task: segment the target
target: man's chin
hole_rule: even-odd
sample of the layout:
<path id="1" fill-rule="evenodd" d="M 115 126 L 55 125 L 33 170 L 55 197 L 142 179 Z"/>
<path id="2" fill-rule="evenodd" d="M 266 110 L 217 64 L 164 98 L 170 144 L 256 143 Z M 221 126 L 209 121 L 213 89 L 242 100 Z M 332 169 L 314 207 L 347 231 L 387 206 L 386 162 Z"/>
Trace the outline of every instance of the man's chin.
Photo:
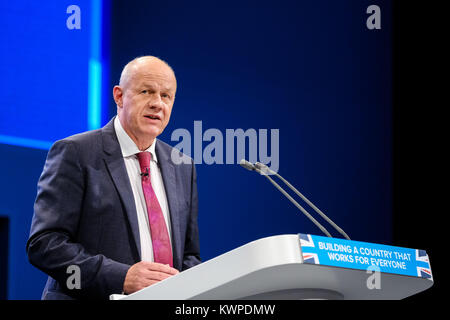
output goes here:
<path id="1" fill-rule="evenodd" d="M 147 137 L 147 138 L 152 140 L 154 139 L 161 134 L 162 131 L 160 130 L 146 130 L 144 133 L 145 137 Z"/>

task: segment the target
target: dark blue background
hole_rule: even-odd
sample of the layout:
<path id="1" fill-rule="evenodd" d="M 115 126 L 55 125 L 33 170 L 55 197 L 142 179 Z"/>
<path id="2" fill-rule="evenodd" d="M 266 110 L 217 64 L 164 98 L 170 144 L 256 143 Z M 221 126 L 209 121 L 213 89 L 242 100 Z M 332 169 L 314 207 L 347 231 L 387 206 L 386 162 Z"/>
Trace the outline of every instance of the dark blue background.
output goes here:
<path id="1" fill-rule="evenodd" d="M 370 32 L 366 27 L 366 9 L 370 2 L 332 1 L 233 2 L 214 3 L 206 1 L 170 4 L 122 2 L 113 7 L 111 50 L 111 85 L 116 84 L 122 67 L 132 57 L 148 54 L 155 55 L 168 61 L 175 70 L 179 85 L 171 122 L 160 139 L 170 141 L 170 133 L 177 128 L 185 128 L 193 132 L 193 121 L 202 120 L 203 129 L 218 128 L 224 133 L 226 128 L 280 128 L 280 173 L 302 190 L 306 196 L 342 226 L 353 239 L 385 243 L 391 242 L 392 185 L 391 180 L 392 149 L 391 134 L 392 91 L 390 17 L 390 3 L 378 2 L 382 8 L 383 30 Z M 203 257 L 207 259 L 257 238 L 276 234 L 304 232 L 317 234 L 321 233 L 269 184 L 260 177 L 242 169 L 237 165 L 203 165 L 198 166 L 200 205 L 199 223 Z"/>
<path id="2" fill-rule="evenodd" d="M 110 93 L 113 85 L 117 84 L 122 67 L 134 57 L 149 54 L 161 57 L 174 68 L 178 81 L 178 90 L 170 124 L 160 138 L 171 144 L 171 133 L 178 128 L 185 128 L 193 133 L 193 121 L 202 120 L 204 130 L 217 127 L 224 135 L 226 129 L 280 129 L 280 174 L 284 176 L 336 222 L 355 240 L 392 244 L 392 165 L 392 33 L 390 1 L 323 1 L 232 1 L 222 2 L 200 1 L 191 2 L 117 1 L 111 5 L 111 31 L 105 34 L 104 41 L 109 44 L 110 82 L 105 91 Z M 319 230 L 262 177 L 244 170 L 237 165 L 202 165 L 197 165 L 200 205 L 199 218 L 202 259 L 206 260 L 258 238 L 279 234 L 300 233 L 320 234 Z M 2 174 L 0 214 L 10 218 L 10 236 L 8 282 L 8 299 L 38 299 L 46 277 L 27 263 L 25 252 L 37 182 L 47 151 L 0 144 L 0 166 L 8 169 Z M 33 97 L 36 104 L 19 104 L 25 113 L 30 108 L 39 108 L 39 99 L 50 99 L 53 92 L 74 84 L 69 77 L 50 84 L 51 90 Z M 81 101 L 72 111 L 67 134 L 77 133 L 85 124 L 86 104 Z M 366 29 L 366 7 L 377 3 L 382 9 L 382 30 Z M 50 134 L 61 127 L 61 119 L 48 112 L 47 130 Z M 25 125 L 13 118 L 11 132 L 22 132 Z M 109 114 L 103 122 L 116 113 L 111 95 L 107 99 Z M 29 12 L 29 19 L 39 19 L 39 14 Z M 85 87 L 79 86 L 80 96 L 86 95 Z M 38 138 L 43 134 L 38 127 L 34 134 Z M 77 58 L 68 52 L 66 58 Z M 61 13 L 65 22 L 65 7 Z M 49 87 L 38 83 L 44 89 Z"/>

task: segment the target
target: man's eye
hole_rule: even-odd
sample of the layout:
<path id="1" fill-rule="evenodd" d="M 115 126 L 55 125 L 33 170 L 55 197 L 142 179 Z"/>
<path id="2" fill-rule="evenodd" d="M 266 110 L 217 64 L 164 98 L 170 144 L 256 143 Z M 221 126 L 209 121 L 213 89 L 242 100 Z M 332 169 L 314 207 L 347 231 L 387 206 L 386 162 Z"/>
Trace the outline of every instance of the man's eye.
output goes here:
<path id="1" fill-rule="evenodd" d="M 145 93 L 144 94 L 148 93 L 148 90 L 142 90 L 141 93 Z"/>
<path id="2" fill-rule="evenodd" d="M 170 95 L 168 94 L 162 94 L 162 97 L 165 98 L 170 98 Z"/>

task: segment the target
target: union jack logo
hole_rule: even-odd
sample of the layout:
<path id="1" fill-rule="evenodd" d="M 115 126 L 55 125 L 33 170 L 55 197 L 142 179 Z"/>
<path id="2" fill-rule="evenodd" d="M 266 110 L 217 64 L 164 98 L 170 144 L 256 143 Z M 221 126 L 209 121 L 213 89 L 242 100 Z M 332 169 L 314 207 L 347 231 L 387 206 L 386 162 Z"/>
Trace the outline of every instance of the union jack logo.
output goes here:
<path id="1" fill-rule="evenodd" d="M 432 276 L 431 271 L 430 269 L 421 267 L 417 267 L 417 272 L 419 277 L 420 277 L 432 280 Z"/>
<path id="2" fill-rule="evenodd" d="M 303 261 L 304 263 L 313 264 L 319 264 L 319 260 L 317 254 L 313 253 L 303 253 Z"/>
<path id="3" fill-rule="evenodd" d="M 315 247 L 314 243 L 310 235 L 308 234 L 299 234 L 300 241 L 301 247 Z"/>
<path id="4" fill-rule="evenodd" d="M 425 250 L 421 250 L 417 249 L 416 252 L 416 261 L 419 261 L 429 263 L 429 259 L 427 254 Z"/>
<path id="5" fill-rule="evenodd" d="M 432 274 L 431 271 L 429 258 L 425 250 L 416 249 L 416 260 L 418 264 L 422 264 L 422 266 L 417 266 L 417 275 L 420 277 L 428 279 L 433 280 Z"/>

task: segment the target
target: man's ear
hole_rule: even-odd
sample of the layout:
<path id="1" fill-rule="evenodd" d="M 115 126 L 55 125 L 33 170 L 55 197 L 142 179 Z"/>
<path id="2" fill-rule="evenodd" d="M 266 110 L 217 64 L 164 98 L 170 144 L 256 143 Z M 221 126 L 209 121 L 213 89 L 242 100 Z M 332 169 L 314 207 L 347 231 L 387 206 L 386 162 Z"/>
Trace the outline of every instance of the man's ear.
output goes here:
<path id="1" fill-rule="evenodd" d="M 113 89 L 113 96 L 116 103 L 118 107 L 122 108 L 123 106 L 123 90 L 120 86 L 116 85 Z"/>

